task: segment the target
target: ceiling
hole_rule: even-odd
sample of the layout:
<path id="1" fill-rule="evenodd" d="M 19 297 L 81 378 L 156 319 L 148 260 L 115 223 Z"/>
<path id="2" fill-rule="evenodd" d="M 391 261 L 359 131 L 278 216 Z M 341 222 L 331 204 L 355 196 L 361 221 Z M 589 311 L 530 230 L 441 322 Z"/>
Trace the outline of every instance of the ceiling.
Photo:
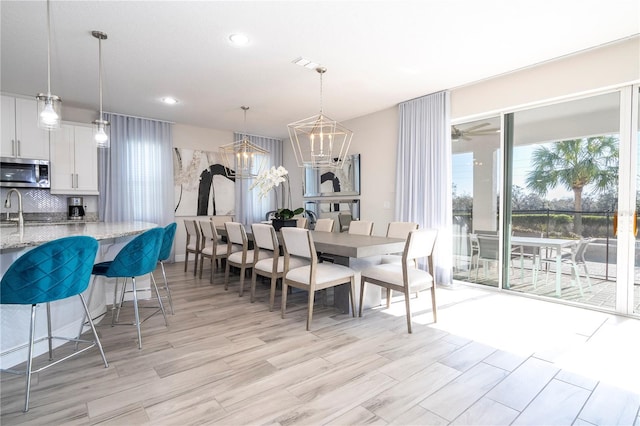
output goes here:
<path id="1" fill-rule="evenodd" d="M 52 93 L 62 97 L 63 105 L 98 110 L 98 41 L 90 35 L 93 29 L 108 33 L 108 39 L 102 42 L 104 110 L 223 130 L 245 130 L 249 133 L 286 138 L 288 123 L 317 114 L 320 108 L 320 77 L 315 71 L 291 63 L 301 55 L 328 68 L 323 78 L 323 113 L 341 122 L 394 106 L 399 102 L 448 88 L 452 88 L 628 37 L 640 32 L 640 0 L 558 0 L 548 4 L 537 0 L 299 1 L 51 1 L 52 30 L 51 77 Z M 47 42 L 45 1 L 1 1 L 1 88 L 4 93 L 31 95 L 46 91 Z M 240 31 L 251 39 L 246 47 L 233 47 L 227 37 Z M 175 96 L 180 102 L 172 107 L 160 102 L 163 96 Z M 250 106 L 245 127 L 241 105 Z"/>

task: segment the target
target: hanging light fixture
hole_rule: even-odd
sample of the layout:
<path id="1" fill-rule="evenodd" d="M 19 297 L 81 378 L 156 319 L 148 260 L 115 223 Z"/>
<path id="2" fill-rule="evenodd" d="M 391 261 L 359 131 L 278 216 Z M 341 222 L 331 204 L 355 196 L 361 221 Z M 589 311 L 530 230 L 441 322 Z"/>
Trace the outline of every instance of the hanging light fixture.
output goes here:
<path id="1" fill-rule="evenodd" d="M 47 77 L 48 81 L 47 94 L 39 93 L 36 97 L 37 103 L 38 123 L 38 127 L 48 130 L 54 130 L 60 128 L 61 116 L 61 101 L 60 97 L 51 94 L 51 61 L 50 56 L 51 46 L 51 29 L 50 6 L 49 0 L 47 0 L 47 35 L 48 39 L 47 52 Z"/>
<path id="2" fill-rule="evenodd" d="M 338 122 L 329 118 L 323 114 L 322 99 L 322 77 L 327 69 L 323 67 L 317 67 L 316 71 L 320 74 L 320 114 L 289 124 L 288 129 L 292 145 L 295 153 L 298 166 L 315 169 L 324 168 L 341 169 L 345 160 L 354 133 Z"/>
<path id="3" fill-rule="evenodd" d="M 242 106 L 241 108 L 244 112 L 244 133 L 241 139 L 229 144 L 220 147 L 219 152 L 222 159 L 226 174 L 229 178 L 244 179 L 249 179 L 257 177 L 265 168 L 269 154 L 266 150 L 251 143 L 247 135 L 246 128 L 246 114 L 250 107 Z"/>
<path id="4" fill-rule="evenodd" d="M 100 111 L 99 119 L 92 121 L 94 132 L 94 139 L 98 148 L 109 148 L 109 142 L 110 122 L 103 119 L 102 85 L 102 57 L 101 46 L 102 40 L 107 40 L 107 34 L 103 32 L 94 30 L 91 34 L 94 37 L 98 39 L 99 49 L 99 103 Z"/>

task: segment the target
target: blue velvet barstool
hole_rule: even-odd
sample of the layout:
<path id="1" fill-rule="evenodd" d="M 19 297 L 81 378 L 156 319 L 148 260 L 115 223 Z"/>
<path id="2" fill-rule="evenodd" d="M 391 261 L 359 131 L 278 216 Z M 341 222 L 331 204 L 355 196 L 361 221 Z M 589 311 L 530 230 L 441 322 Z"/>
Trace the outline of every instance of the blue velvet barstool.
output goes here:
<path id="1" fill-rule="evenodd" d="M 127 278 L 131 278 L 132 286 L 133 302 L 135 321 L 127 325 L 136 325 L 139 350 L 142 349 L 142 342 L 140 324 L 158 312 L 162 312 L 166 324 L 168 325 L 165 310 L 155 280 L 151 274 L 156 267 L 164 234 L 164 229 L 159 227 L 144 232 L 136 237 L 124 246 L 112 261 L 101 262 L 93 266 L 92 275 L 97 276 L 103 276 L 109 278 L 116 278 L 115 293 L 118 289 L 117 278 L 124 278 L 124 283 L 122 289 L 120 302 L 116 307 L 115 294 L 113 310 L 118 312 L 112 316 L 112 326 L 118 321 L 120 309 L 124 300 L 127 283 Z M 159 305 L 158 309 L 141 321 L 139 313 L 136 284 L 136 277 L 142 276 L 149 274 Z"/>
<path id="2" fill-rule="evenodd" d="M 28 411 L 31 380 L 31 375 L 77 355 L 95 346 L 99 348 L 105 367 L 109 367 L 94 325 L 90 318 L 87 304 L 82 294 L 88 286 L 99 243 L 94 238 L 86 236 L 72 236 L 48 242 L 29 251 L 17 259 L 9 268 L 0 281 L 0 304 L 31 305 L 31 320 L 27 366 L 25 371 L 3 370 L 12 373 L 26 375 L 26 394 L 24 412 Z M 86 340 L 51 336 L 50 302 L 68 298 L 76 295 L 79 296 L 95 340 L 91 341 Z M 53 362 L 52 338 L 91 344 Z M 46 339 L 49 341 L 49 358 L 51 362 L 35 370 L 33 368 L 33 354 L 34 344 Z M 47 303 L 47 336 L 35 340 L 35 328 L 36 306 L 42 303 Z M 8 352 L 23 348 L 21 346 Z"/>
<path id="3" fill-rule="evenodd" d="M 167 294 L 167 298 L 170 306 L 171 314 L 174 315 L 174 310 L 172 302 L 171 292 L 168 283 L 164 266 L 164 261 L 168 260 L 170 256 L 174 241 L 177 227 L 177 224 L 174 222 L 164 227 L 164 233 L 159 255 L 158 260 L 160 264 L 164 280 L 164 288 Z"/>

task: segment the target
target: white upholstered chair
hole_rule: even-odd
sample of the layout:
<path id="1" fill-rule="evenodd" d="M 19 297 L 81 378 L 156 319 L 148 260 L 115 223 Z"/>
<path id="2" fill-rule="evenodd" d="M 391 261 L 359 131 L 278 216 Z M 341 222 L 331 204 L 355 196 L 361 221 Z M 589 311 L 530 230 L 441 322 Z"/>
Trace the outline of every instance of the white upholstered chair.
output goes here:
<path id="1" fill-rule="evenodd" d="M 184 220 L 186 232 L 185 259 L 185 264 L 184 271 L 187 272 L 189 253 L 193 253 L 195 257 L 194 275 L 195 277 L 198 267 L 198 261 L 200 250 L 200 242 L 201 234 L 198 229 L 197 220 Z"/>
<path id="2" fill-rule="evenodd" d="M 374 223 L 371 221 L 367 221 L 360 220 L 356 221 L 351 221 L 348 230 L 348 234 L 367 235 L 371 235 L 373 230 Z"/>
<path id="3" fill-rule="evenodd" d="M 414 230 L 418 229 L 418 224 L 413 222 L 390 222 L 387 230 L 386 237 L 391 238 L 398 238 L 406 240 L 410 232 Z M 388 255 L 383 255 L 381 259 L 381 263 L 400 263 L 402 260 L 402 254 L 390 254 Z"/>
<path id="4" fill-rule="evenodd" d="M 253 303 L 255 299 L 255 291 L 257 276 L 262 276 L 270 278 L 271 282 L 269 305 L 271 312 L 274 304 L 277 279 L 282 279 L 284 275 L 284 256 L 279 255 L 280 249 L 276 232 L 272 225 L 264 224 L 252 224 L 252 230 L 255 250 L 259 252 L 257 259 L 253 266 L 253 272 L 251 284 L 251 302 Z M 310 264 L 307 259 L 291 256 L 289 267 L 292 269 Z"/>
<path id="5" fill-rule="evenodd" d="M 240 277 L 239 296 L 243 296 L 245 272 L 252 269 L 255 262 L 256 250 L 248 249 L 248 241 L 245 229 L 243 224 L 235 222 L 225 222 L 228 242 L 227 259 L 225 270 L 225 290 L 228 290 L 230 267 L 233 266 L 240 269 Z M 268 257 L 268 253 L 263 250 L 263 258 Z"/>
<path id="6" fill-rule="evenodd" d="M 307 228 L 308 224 L 308 221 L 306 217 L 297 217 L 296 219 L 297 221 L 297 225 L 295 225 L 299 228 Z"/>
<path id="7" fill-rule="evenodd" d="M 403 292 L 405 300 L 408 332 L 412 333 L 410 301 L 410 293 L 431 288 L 433 319 L 437 323 L 437 313 L 434 278 L 431 273 L 434 269 L 432 255 L 438 231 L 434 229 L 421 229 L 412 231 L 408 235 L 401 261 L 400 263 L 375 265 L 362 271 L 361 280 L 359 316 L 362 316 L 363 306 L 363 299 L 366 283 L 378 285 L 387 289 L 387 308 L 390 308 L 391 294 L 392 290 Z M 408 265 L 412 262 L 427 257 L 428 272 L 418 268 L 414 268 Z"/>
<path id="8" fill-rule="evenodd" d="M 334 223 L 334 219 L 328 218 L 322 218 L 317 220 L 315 226 L 314 230 L 316 231 L 323 232 L 333 232 Z"/>
<path id="9" fill-rule="evenodd" d="M 213 284 L 213 280 L 215 269 L 218 266 L 219 260 L 227 258 L 228 252 L 228 246 L 220 238 L 215 227 L 215 223 L 209 220 L 210 221 L 200 221 L 199 224 L 202 238 L 200 254 L 201 258 L 200 265 L 200 278 L 202 278 L 203 266 L 205 259 L 206 258 L 210 259 L 211 268 L 210 283 Z M 234 247 L 237 252 L 240 248 Z"/>
<path id="10" fill-rule="evenodd" d="M 319 263 L 312 236 L 308 230 L 297 228 L 281 228 L 285 252 L 284 268 L 285 272 L 282 289 L 282 303 L 281 314 L 283 319 L 285 315 L 287 299 L 287 290 L 289 286 L 308 291 L 307 329 L 309 331 L 312 319 L 315 291 L 324 289 L 343 284 L 349 284 L 349 289 L 352 313 L 355 317 L 355 271 L 345 266 L 328 263 Z M 308 259 L 310 264 L 302 267 L 292 268 L 293 256 Z"/>

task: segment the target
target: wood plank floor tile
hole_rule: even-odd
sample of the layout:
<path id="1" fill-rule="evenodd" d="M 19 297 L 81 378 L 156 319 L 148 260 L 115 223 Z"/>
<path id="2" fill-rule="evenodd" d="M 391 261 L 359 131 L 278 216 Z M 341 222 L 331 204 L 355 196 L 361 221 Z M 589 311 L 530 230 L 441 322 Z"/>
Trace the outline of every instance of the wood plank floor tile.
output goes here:
<path id="1" fill-rule="evenodd" d="M 558 371 L 558 368 L 548 362 L 534 358 L 529 358 L 506 378 L 487 394 L 488 397 L 507 406 L 519 411 L 522 411 L 537 394 L 548 384 Z"/>
<path id="2" fill-rule="evenodd" d="M 638 415 L 640 404 L 640 395 L 600 382 L 593 392 L 578 417 L 590 423 L 602 425 L 629 425 L 633 423 Z"/>
<path id="3" fill-rule="evenodd" d="M 420 425 L 441 426 L 448 425 L 449 421 L 440 417 L 426 409 L 418 405 L 416 405 L 405 412 L 395 419 L 390 425 L 398 425 L 402 426 L 411 425 Z"/>
<path id="4" fill-rule="evenodd" d="M 510 425 L 520 412 L 488 398 L 483 397 L 465 411 L 450 424 L 458 426 L 475 425 L 497 426 Z"/>
<path id="5" fill-rule="evenodd" d="M 513 371 L 525 361 L 529 357 L 523 355 L 511 353 L 503 350 L 497 350 L 482 361 L 486 363 L 508 371 Z"/>
<path id="6" fill-rule="evenodd" d="M 466 410 L 498 383 L 508 375 L 508 371 L 481 362 L 468 370 L 444 386 L 436 393 L 431 395 L 421 402 L 420 406 L 429 410 L 442 417 L 451 421 L 457 417 Z"/>
<path id="7" fill-rule="evenodd" d="M 525 409 L 513 423 L 515 425 L 538 425 L 543 423 L 546 425 L 563 425 L 572 424 L 589 396 L 590 392 L 580 387 L 554 379 L 547 385 Z"/>
<path id="8" fill-rule="evenodd" d="M 371 412 L 360 406 L 356 406 L 356 407 L 337 417 L 323 424 L 329 426 L 358 425 L 387 425 L 388 423 Z"/>
<path id="9" fill-rule="evenodd" d="M 481 361 L 493 353 L 496 349 L 477 342 L 470 342 L 455 351 L 441 360 L 441 363 L 450 367 L 461 371 L 465 371 Z"/>

